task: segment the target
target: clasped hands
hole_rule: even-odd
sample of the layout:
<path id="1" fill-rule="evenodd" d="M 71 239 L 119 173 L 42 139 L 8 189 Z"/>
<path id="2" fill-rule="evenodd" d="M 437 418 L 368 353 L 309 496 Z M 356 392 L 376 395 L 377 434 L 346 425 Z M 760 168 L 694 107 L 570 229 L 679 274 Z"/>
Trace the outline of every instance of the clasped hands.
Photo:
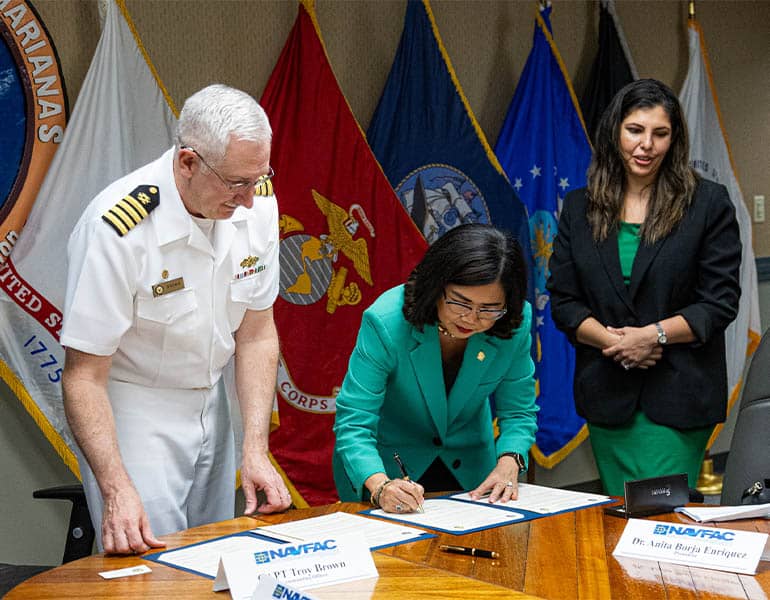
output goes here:
<path id="1" fill-rule="evenodd" d="M 604 356 L 611 358 L 626 370 L 633 368 L 648 369 L 656 364 L 662 358 L 663 348 L 657 341 L 657 331 L 654 326 L 650 325 L 645 327 L 626 327 L 618 328 L 607 326 L 606 330 L 612 337 L 612 343 L 601 350 Z"/>

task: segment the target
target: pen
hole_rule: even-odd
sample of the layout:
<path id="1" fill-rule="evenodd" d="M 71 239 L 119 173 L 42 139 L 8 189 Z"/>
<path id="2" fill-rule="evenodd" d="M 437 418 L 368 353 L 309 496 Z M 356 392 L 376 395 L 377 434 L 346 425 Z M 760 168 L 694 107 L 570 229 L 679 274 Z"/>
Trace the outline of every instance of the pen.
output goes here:
<path id="1" fill-rule="evenodd" d="M 500 557 L 498 552 L 487 550 L 470 547 L 447 545 L 440 545 L 439 548 L 444 551 L 448 552 L 476 557 L 482 557 L 495 559 Z"/>
<path id="2" fill-rule="evenodd" d="M 402 475 L 402 478 L 406 481 L 412 481 L 408 474 L 404 465 L 400 458 L 399 454 L 396 452 L 393 453 L 394 460 L 398 466 Z M 417 512 L 424 513 L 424 510 L 422 506 L 417 506 Z"/>

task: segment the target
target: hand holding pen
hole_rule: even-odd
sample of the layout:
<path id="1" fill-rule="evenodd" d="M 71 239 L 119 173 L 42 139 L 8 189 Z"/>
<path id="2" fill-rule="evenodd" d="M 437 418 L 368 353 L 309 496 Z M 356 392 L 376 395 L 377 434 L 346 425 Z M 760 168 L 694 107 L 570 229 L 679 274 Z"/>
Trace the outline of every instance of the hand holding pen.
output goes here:
<path id="1" fill-rule="evenodd" d="M 423 505 L 424 500 L 423 493 L 424 491 L 421 485 L 411 480 L 401 459 L 397 452 L 394 455 L 394 459 L 402 475 L 402 479 L 397 479 L 389 482 L 380 495 L 379 502 L 382 509 L 388 512 L 394 512 L 398 513 L 407 512 L 424 512 Z"/>

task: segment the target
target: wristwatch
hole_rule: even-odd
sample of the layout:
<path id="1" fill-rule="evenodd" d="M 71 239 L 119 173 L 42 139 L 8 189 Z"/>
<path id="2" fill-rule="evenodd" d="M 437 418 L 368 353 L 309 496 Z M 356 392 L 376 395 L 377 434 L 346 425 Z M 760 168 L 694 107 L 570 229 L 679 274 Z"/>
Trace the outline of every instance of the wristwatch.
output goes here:
<path id="1" fill-rule="evenodd" d="M 498 457 L 498 459 L 507 456 L 512 457 L 515 461 L 519 469 L 519 472 L 523 472 L 526 471 L 526 464 L 524 458 L 521 453 L 513 452 L 505 452 Z"/>
<path id="2" fill-rule="evenodd" d="M 657 330 L 657 340 L 658 344 L 663 345 L 667 344 L 667 336 L 664 330 L 659 322 L 655 322 L 655 326 Z"/>

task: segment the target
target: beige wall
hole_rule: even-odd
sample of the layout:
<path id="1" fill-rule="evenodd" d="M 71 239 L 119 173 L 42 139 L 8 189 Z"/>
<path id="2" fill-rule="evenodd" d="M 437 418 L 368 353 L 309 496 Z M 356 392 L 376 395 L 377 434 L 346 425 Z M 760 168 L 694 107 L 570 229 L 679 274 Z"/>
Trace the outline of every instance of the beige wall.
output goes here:
<path id="1" fill-rule="evenodd" d="M 180 106 L 186 96 L 210 82 L 219 81 L 237 86 L 259 97 L 296 16 L 296 2 L 276 0 L 127 0 L 128 9 L 149 53 L 175 103 Z M 746 198 L 762 193 L 770 199 L 770 175 L 766 148 L 770 133 L 770 2 L 698 0 L 698 18 L 705 33 L 726 128 Z M 532 44 L 535 1 L 433 0 L 432 6 L 443 40 L 473 110 L 493 145 Z M 0 562 L 54 563 L 60 559 L 65 513 L 52 502 L 30 501 L 31 490 L 70 477 L 14 399 L 0 389 L 0 499 L 4 515 L 0 520 Z M 372 116 L 398 44 L 406 4 L 404 0 L 317 0 L 317 14 L 331 63 L 352 108 L 364 129 Z M 618 1 L 617 8 L 640 75 L 659 78 L 679 91 L 687 69 L 686 1 Z M 97 0 L 33 0 L 57 47 L 72 108 L 100 35 Z M 597 4 L 588 0 L 556 1 L 552 18 L 554 37 L 580 96 L 596 50 Z M 542 477 L 549 484 L 572 483 L 596 477 L 586 444 L 568 461 Z M 755 227 L 754 245 L 757 256 L 770 256 L 770 222 Z"/>
<path id="2" fill-rule="evenodd" d="M 234 85 L 259 97 L 296 16 L 296 2 L 286 0 L 127 0 L 127 6 L 145 45 L 175 103 L 180 106 L 186 96 L 214 80 Z M 749 201 L 757 193 L 770 197 L 770 171 L 764 143 L 770 138 L 770 1 L 697 1 L 697 15 L 705 34 L 725 124 L 745 198 Z M 433 0 L 432 7 L 442 37 L 469 102 L 493 145 L 532 43 L 535 1 L 465 0 Z M 369 124 L 393 58 L 403 23 L 405 0 L 317 0 L 317 14 L 331 63 L 355 115 L 364 128 Z M 640 76 L 657 77 L 679 91 L 687 71 L 686 1 L 619 0 L 616 7 Z M 72 106 L 99 37 L 97 0 L 33 0 L 57 45 Z M 554 36 L 579 96 L 583 88 L 595 53 L 598 20 L 596 3 L 583 0 L 555 1 L 552 19 Z M 770 256 L 770 220 L 755 227 L 754 245 L 757 256 Z"/>

